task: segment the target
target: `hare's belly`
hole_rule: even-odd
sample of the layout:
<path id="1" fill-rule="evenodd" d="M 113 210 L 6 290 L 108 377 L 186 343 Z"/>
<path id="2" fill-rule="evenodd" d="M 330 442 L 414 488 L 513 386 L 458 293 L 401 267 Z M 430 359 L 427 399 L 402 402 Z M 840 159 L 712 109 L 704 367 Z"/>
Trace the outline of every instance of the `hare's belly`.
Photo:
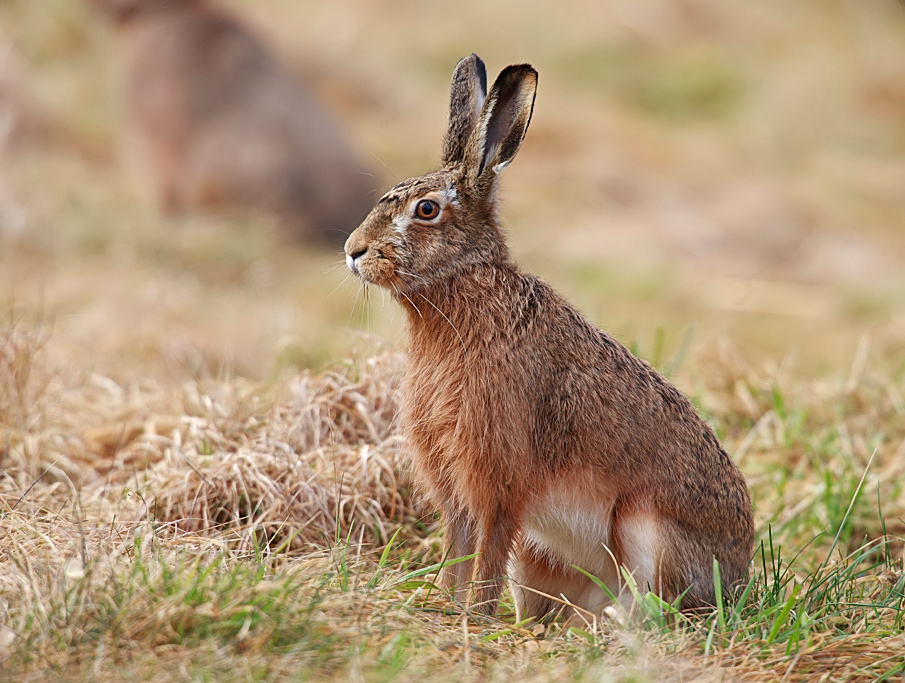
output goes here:
<path id="1" fill-rule="evenodd" d="M 562 564 L 564 568 L 574 565 L 594 574 L 608 573 L 614 564 L 609 551 L 613 502 L 591 498 L 591 502 L 573 490 L 554 490 L 541 499 L 529 512 L 524 524 L 523 539 L 525 544 L 540 550 Z"/>

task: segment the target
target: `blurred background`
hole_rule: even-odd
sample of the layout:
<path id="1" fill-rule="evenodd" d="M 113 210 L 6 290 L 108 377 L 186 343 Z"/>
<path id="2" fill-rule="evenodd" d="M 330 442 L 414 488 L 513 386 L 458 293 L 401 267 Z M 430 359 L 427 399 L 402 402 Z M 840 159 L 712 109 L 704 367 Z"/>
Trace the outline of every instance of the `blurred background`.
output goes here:
<path id="1" fill-rule="evenodd" d="M 541 74 L 534 118 L 518 159 L 505 171 L 503 216 L 517 260 L 549 281 L 594 321 L 658 363 L 688 352 L 698 373 L 721 344 L 728 344 L 751 363 L 795 361 L 804 373 L 850 365 L 862 338 L 876 351 L 896 357 L 905 343 L 905 5 L 892 1 L 605 0 L 545 3 L 463 1 L 454 4 L 405 1 L 320 3 L 303 0 L 216 1 L 241 28 L 267 48 L 275 65 L 326 113 L 367 180 L 339 193 L 333 206 L 372 202 L 392 184 L 435 167 L 446 120 L 449 77 L 456 60 L 474 51 L 486 61 L 490 79 L 508 63 L 531 62 Z M 332 244 L 289 230 L 267 212 L 209 209 L 201 200 L 172 211 L 135 146 L 134 64 L 137 35 L 85 0 L 4 0 L 0 5 L 0 313 L 51 323 L 57 359 L 122 381 L 137 377 L 236 376 L 267 380 L 288 366 L 321 368 L 349 354 L 402 345 L 402 315 L 379 290 L 365 298 L 342 264 L 341 239 Z"/>

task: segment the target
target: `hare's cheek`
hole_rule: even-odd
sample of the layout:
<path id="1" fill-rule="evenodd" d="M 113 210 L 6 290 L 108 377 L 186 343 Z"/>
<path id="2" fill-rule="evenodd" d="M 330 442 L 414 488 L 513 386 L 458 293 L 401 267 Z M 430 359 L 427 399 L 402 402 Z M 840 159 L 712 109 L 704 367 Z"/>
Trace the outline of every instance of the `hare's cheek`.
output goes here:
<path id="1" fill-rule="evenodd" d="M 388 259 L 381 259 L 377 264 L 378 284 L 385 286 L 388 286 L 395 274 L 395 270 L 393 265 Z"/>
<path id="2" fill-rule="evenodd" d="M 451 264 L 459 261 L 461 257 L 461 245 L 438 239 L 432 241 L 424 246 L 423 251 L 418 254 L 419 260 L 419 269 L 430 272 L 441 272 L 448 268 Z"/>

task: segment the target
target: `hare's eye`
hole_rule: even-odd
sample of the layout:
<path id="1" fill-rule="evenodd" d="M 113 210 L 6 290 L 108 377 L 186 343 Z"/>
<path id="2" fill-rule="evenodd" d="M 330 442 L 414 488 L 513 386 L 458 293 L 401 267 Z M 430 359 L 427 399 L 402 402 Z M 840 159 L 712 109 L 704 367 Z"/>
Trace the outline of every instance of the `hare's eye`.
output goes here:
<path id="1" fill-rule="evenodd" d="M 418 218 L 426 220 L 431 220 L 435 218 L 439 215 L 440 209 L 439 205 L 435 202 L 431 200 L 426 199 L 418 202 L 415 212 Z"/>

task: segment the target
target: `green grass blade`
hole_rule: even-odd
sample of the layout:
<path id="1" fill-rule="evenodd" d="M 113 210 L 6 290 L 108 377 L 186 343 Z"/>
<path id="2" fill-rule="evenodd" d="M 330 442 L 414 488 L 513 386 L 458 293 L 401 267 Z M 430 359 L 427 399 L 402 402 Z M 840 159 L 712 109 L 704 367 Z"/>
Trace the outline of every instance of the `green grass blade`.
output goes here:
<path id="1" fill-rule="evenodd" d="M 713 578 L 715 594 L 717 620 L 721 631 L 726 631 L 726 626 L 725 611 L 722 590 L 721 578 L 720 574 L 719 563 L 716 557 L 713 558 Z"/>
<path id="2" fill-rule="evenodd" d="M 416 578 L 438 571 L 444 567 L 453 565 L 476 558 L 477 554 L 470 555 L 443 561 L 435 563 L 430 565 L 407 573 L 398 582 L 403 583 L 412 579 Z"/>
<path id="3" fill-rule="evenodd" d="M 774 642 L 793 607 L 800 590 L 801 584 L 797 583 L 793 587 L 791 594 L 784 604 L 779 614 L 775 619 L 772 627 L 766 641 L 766 646 L 770 645 Z"/>

